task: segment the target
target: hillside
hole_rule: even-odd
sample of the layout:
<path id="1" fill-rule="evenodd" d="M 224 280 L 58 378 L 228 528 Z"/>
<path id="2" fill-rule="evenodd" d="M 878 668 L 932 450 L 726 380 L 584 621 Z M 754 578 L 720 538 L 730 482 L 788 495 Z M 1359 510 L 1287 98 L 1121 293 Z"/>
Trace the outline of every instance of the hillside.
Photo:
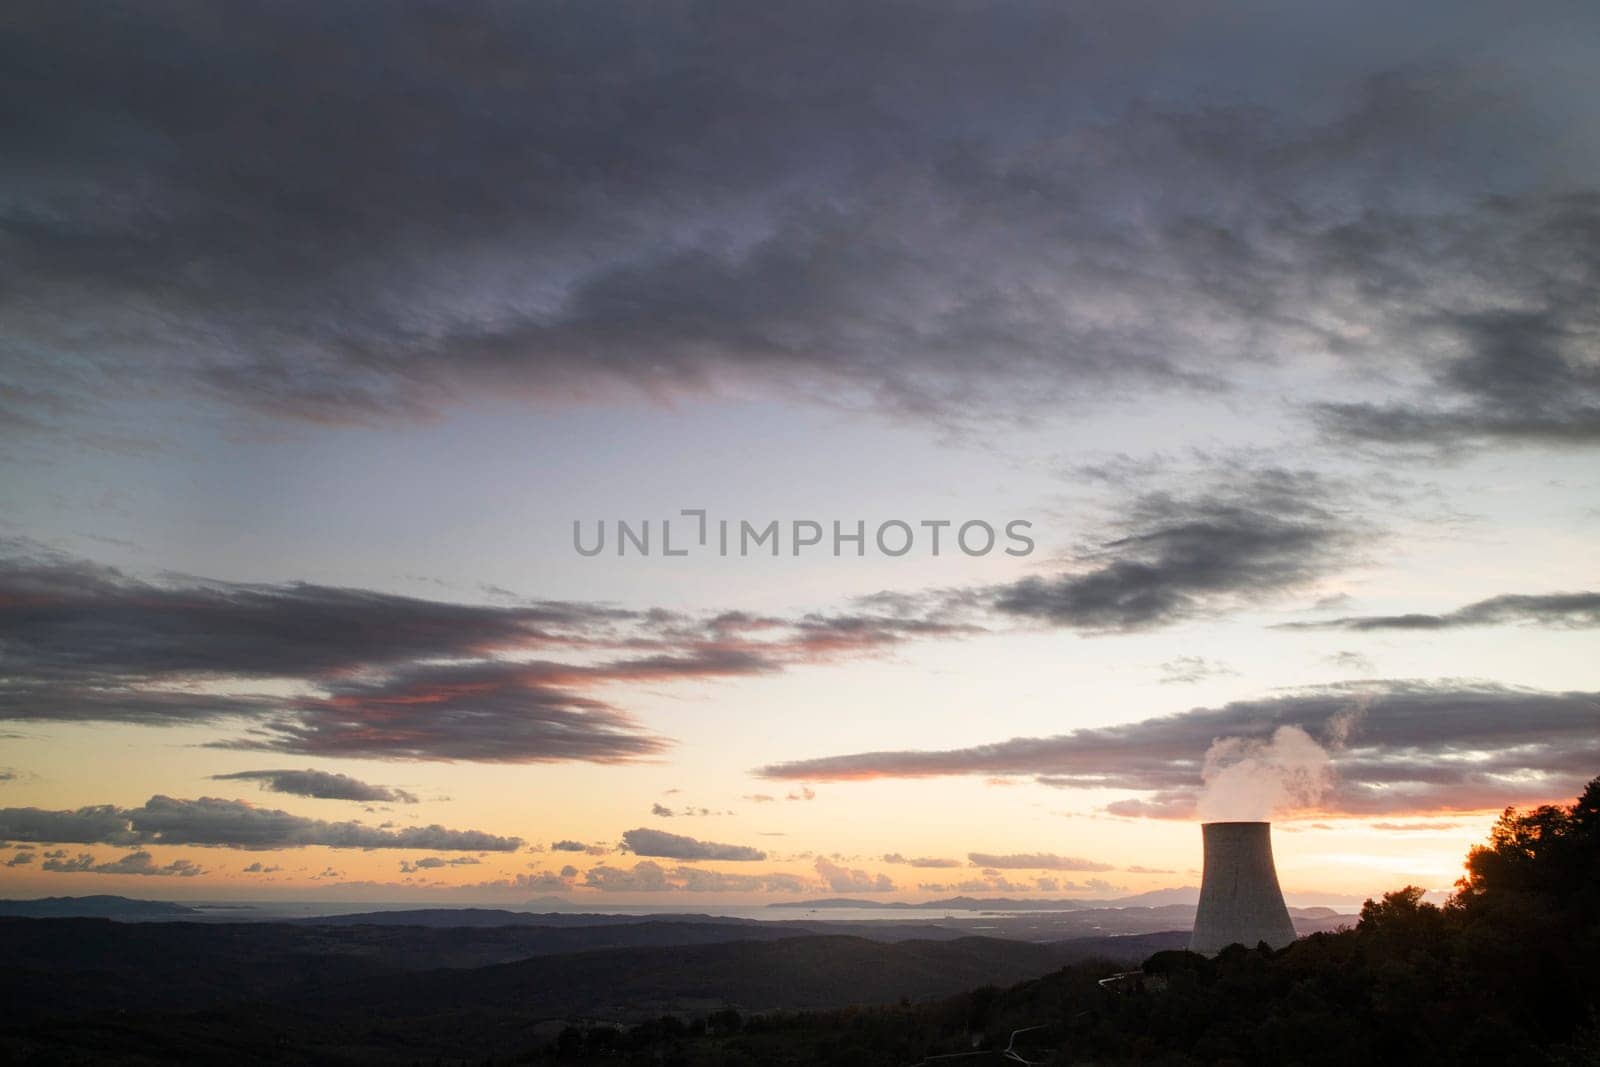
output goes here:
<path id="1" fill-rule="evenodd" d="M 92 920 L 8 921 L 0 926 L 20 965 L 0 971 L 0 997 L 9 1007 L 0 1029 L 0 1052 L 90 1057 L 97 1062 L 158 1062 L 179 1056 L 245 1062 L 410 1062 L 415 1056 L 480 1058 L 541 1047 L 572 1022 L 642 1023 L 666 1015 L 685 1020 L 726 1011 L 820 1010 L 858 1004 L 915 1002 L 977 986 L 1012 984 L 1085 958 L 1111 956 L 1119 967 L 1187 940 L 1186 931 L 1041 944 L 985 938 L 890 943 L 843 936 L 778 936 L 695 944 L 595 949 L 574 953 L 533 955 L 515 962 L 456 968 L 420 967 L 440 955 L 534 950 L 575 934 L 724 937 L 740 927 L 704 930 L 687 923 L 639 924 L 582 931 L 531 928 L 303 927 L 284 924 L 116 924 Z"/>

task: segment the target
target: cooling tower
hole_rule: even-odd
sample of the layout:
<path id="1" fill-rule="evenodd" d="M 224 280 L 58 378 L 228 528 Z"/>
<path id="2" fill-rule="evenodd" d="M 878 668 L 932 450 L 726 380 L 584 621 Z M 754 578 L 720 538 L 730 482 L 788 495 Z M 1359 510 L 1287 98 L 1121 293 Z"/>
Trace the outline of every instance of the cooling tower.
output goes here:
<path id="1" fill-rule="evenodd" d="M 1201 892 L 1189 950 L 1212 956 L 1234 942 L 1254 948 L 1260 941 L 1278 949 L 1297 939 L 1274 869 L 1269 822 L 1213 822 L 1203 824 L 1204 864 Z"/>

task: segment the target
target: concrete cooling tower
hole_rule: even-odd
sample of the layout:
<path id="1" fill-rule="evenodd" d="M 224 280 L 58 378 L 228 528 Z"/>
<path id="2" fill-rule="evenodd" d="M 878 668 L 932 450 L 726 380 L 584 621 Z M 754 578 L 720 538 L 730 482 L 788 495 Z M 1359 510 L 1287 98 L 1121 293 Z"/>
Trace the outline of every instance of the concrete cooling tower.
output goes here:
<path id="1" fill-rule="evenodd" d="M 1254 948 L 1260 941 L 1278 949 L 1297 939 L 1274 869 L 1269 822 L 1213 822 L 1203 824 L 1204 864 L 1201 892 L 1189 950 L 1212 956 L 1234 942 Z"/>

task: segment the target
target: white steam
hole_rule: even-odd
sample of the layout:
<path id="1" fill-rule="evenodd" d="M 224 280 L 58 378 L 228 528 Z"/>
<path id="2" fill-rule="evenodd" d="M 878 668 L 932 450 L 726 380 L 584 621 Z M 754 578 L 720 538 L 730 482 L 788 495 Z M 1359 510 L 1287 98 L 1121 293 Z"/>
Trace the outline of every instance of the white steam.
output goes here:
<path id="1" fill-rule="evenodd" d="M 1335 780 L 1331 751 L 1298 726 L 1280 726 L 1269 739 L 1222 738 L 1213 742 L 1205 756 L 1202 772 L 1204 786 L 1196 805 L 1201 821 L 1268 821 L 1274 814 L 1316 807 Z M 1332 717 L 1325 732 L 1334 751 L 1342 746 L 1365 712 L 1364 702 Z"/>

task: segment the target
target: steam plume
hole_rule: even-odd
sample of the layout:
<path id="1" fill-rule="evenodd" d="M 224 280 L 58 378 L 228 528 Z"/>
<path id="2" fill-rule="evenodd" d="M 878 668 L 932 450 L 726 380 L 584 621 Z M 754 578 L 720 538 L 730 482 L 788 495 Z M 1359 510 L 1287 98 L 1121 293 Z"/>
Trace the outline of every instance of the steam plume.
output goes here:
<path id="1" fill-rule="evenodd" d="M 1202 774 L 1204 785 L 1197 808 L 1202 821 L 1268 821 L 1275 811 L 1314 805 L 1331 785 L 1331 759 L 1326 749 L 1298 726 L 1280 726 L 1269 740 L 1226 738 L 1215 740 L 1206 753 Z"/>

